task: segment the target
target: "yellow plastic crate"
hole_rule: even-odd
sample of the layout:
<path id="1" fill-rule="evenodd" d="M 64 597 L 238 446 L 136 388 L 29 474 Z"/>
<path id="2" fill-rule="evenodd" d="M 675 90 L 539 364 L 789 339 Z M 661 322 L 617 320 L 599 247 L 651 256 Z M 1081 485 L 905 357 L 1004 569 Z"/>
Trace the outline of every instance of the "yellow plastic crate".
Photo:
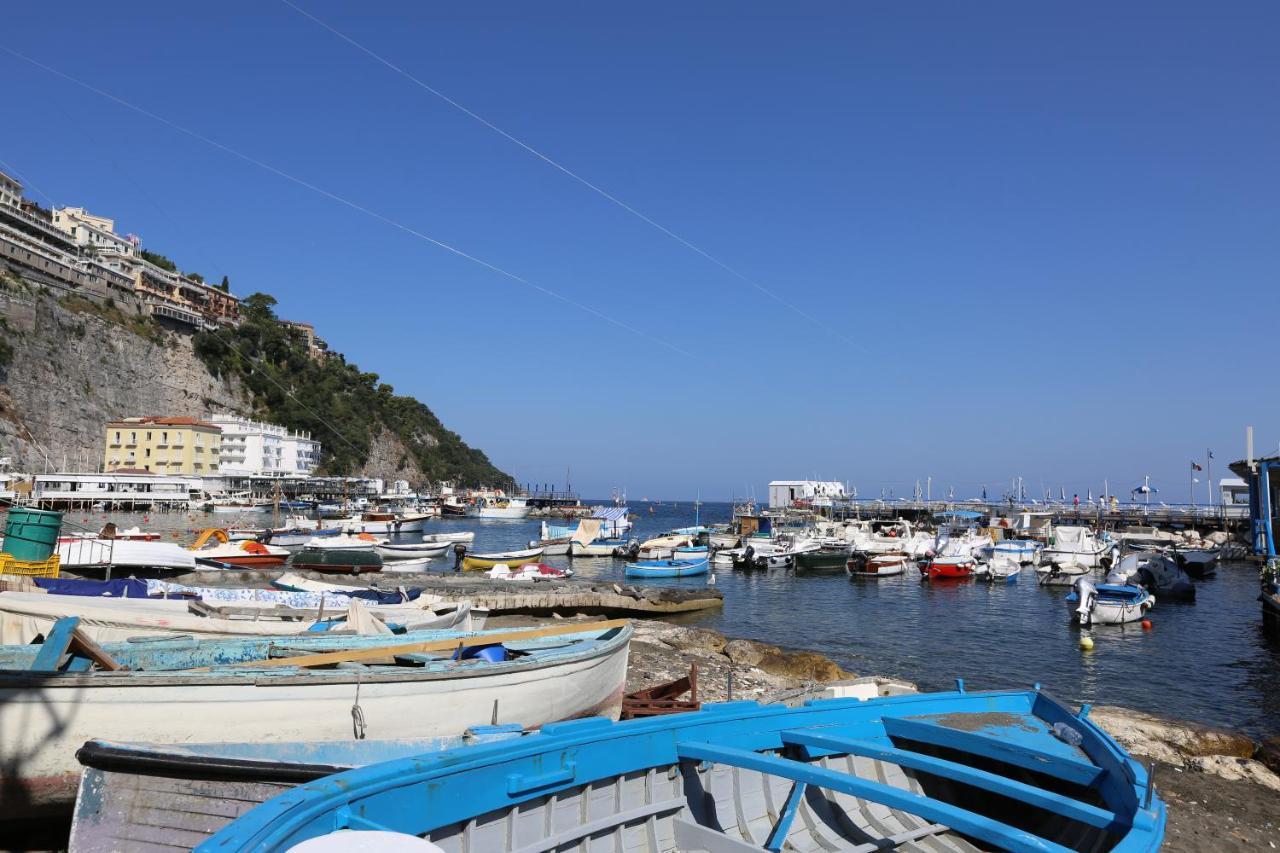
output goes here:
<path id="1" fill-rule="evenodd" d="M 0 552 L 0 574 L 34 577 L 58 577 L 60 570 L 60 555 L 55 553 L 44 561 L 26 561 L 18 560 L 9 554 Z"/>

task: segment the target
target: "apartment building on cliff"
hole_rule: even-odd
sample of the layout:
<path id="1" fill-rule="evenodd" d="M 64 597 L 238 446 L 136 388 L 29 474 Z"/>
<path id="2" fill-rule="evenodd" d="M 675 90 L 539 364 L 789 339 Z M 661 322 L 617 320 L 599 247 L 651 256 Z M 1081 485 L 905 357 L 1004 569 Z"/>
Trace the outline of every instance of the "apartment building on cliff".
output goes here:
<path id="1" fill-rule="evenodd" d="M 232 415 L 214 415 L 208 420 L 221 429 L 220 471 L 224 476 L 269 477 L 309 477 L 320 463 L 321 444 L 306 433 L 291 432 L 282 426 L 264 423 Z"/>
<path id="2" fill-rule="evenodd" d="M 207 476 L 219 474 L 222 431 L 218 425 L 190 417 L 152 417 L 125 418 L 107 423 L 103 469 L 108 472 L 125 469 L 163 474 Z"/>

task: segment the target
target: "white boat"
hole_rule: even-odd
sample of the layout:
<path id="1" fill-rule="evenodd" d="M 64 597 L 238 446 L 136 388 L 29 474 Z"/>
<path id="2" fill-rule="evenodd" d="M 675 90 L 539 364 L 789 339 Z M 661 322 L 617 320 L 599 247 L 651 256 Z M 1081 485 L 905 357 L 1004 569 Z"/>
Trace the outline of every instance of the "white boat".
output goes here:
<path id="1" fill-rule="evenodd" d="M 539 563 L 527 563 L 519 566 L 510 566 L 503 564 L 496 565 L 484 574 L 488 577 L 497 580 L 516 581 L 545 581 L 565 579 L 573 575 L 572 570 L 566 569 L 562 570 Z"/>
<path id="2" fill-rule="evenodd" d="M 569 556 L 573 544 L 570 537 L 561 537 L 552 539 L 538 539 L 529 541 L 529 548 L 541 548 L 544 555 L 549 556 Z"/>
<path id="3" fill-rule="evenodd" d="M 173 542 L 77 537 L 59 540 L 58 547 L 61 569 L 79 572 L 100 570 L 110 568 L 126 571 L 156 569 L 190 572 L 196 568 L 196 554 Z"/>
<path id="4" fill-rule="evenodd" d="M 912 559 L 908 554 L 900 553 L 879 554 L 867 557 L 864 562 L 851 558 L 846 565 L 846 571 L 850 576 L 859 577 L 887 577 L 901 575 Z"/>
<path id="5" fill-rule="evenodd" d="M 323 550 L 363 550 L 372 551 L 379 545 L 387 544 L 387 540 L 378 538 L 369 533 L 355 535 L 343 534 L 336 536 L 315 537 L 305 542 L 305 547 Z"/>
<path id="6" fill-rule="evenodd" d="M 1043 562 L 1035 568 L 1038 584 L 1044 586 L 1073 586 L 1078 579 L 1091 573 L 1091 568 L 1076 562 L 1064 561 L 1066 562 Z"/>
<path id="7" fill-rule="evenodd" d="M 1055 563 L 1072 563 L 1089 568 L 1108 568 L 1114 560 L 1118 545 L 1108 535 L 1098 536 L 1090 527 L 1078 526 L 1054 526 L 1048 544 L 1041 552 L 1042 562 Z"/>
<path id="8" fill-rule="evenodd" d="M 850 543 L 854 550 L 870 555 L 898 552 L 912 553 L 917 547 L 932 541 L 933 538 L 926 533 L 915 531 L 909 521 L 902 519 L 872 521 L 867 528 L 854 527 L 849 529 Z"/>
<path id="9" fill-rule="evenodd" d="M 755 552 L 750 554 L 749 560 L 756 568 L 784 568 L 793 566 L 797 555 L 804 553 L 821 550 L 822 546 L 819 541 L 808 538 L 795 538 L 786 533 L 773 537 L 772 546 L 763 553 Z"/>
<path id="10" fill-rule="evenodd" d="M 386 560 L 397 561 L 422 558 L 429 559 L 439 557 L 447 553 L 451 553 L 454 547 L 453 543 L 444 542 L 442 543 L 418 543 L 414 544 L 380 543 L 374 545 L 374 551 Z"/>
<path id="11" fill-rule="evenodd" d="M 467 514 L 473 517 L 485 519 L 514 520 L 526 519 L 533 509 L 524 498 L 511 498 L 479 497 L 470 507 Z"/>
<path id="12" fill-rule="evenodd" d="M 1014 583 L 1018 578 L 1022 569 L 1022 564 L 1016 559 L 1005 554 L 997 553 L 988 560 L 977 563 L 973 572 L 973 578 L 980 580 L 986 580 L 995 583 Z"/>
<path id="13" fill-rule="evenodd" d="M 1084 626 L 1103 624 L 1125 624 L 1140 621 L 1155 604 L 1155 597 L 1142 586 L 1137 584 L 1121 584 L 1105 583 L 1097 586 L 1089 578 L 1081 577 L 1075 581 L 1072 593 L 1066 598 L 1072 620 Z"/>
<path id="14" fill-rule="evenodd" d="M 1012 539 L 995 542 L 990 549 L 990 556 L 994 558 L 998 556 L 1013 560 L 1021 565 L 1038 565 L 1041 561 L 1042 546 L 1039 541 L 1027 539 Z"/>
<path id="15" fill-rule="evenodd" d="M 476 720 L 498 719 L 532 729 L 563 719 L 600 715 L 616 719 L 621 708 L 632 627 L 624 622 L 603 622 L 600 627 L 572 626 L 552 637 L 545 628 L 523 641 L 512 631 L 473 633 L 425 631 L 390 637 L 291 637 L 286 644 L 277 638 L 104 644 L 103 650 L 126 669 L 115 671 L 32 671 L 43 645 L 0 646 L 0 763 L 9 773 L 0 789 L 0 814 L 44 807 L 64 807 L 73 801 L 80 770 L 74 753 L 91 738 L 178 743 L 209 740 L 250 744 L 300 740 L 333 741 L 364 737 L 387 739 L 452 736 Z M 519 654 L 507 660 L 476 657 L 454 662 L 451 650 L 417 655 L 410 666 L 364 665 L 358 661 L 382 650 L 428 643 L 491 645 L 489 638 L 516 637 L 498 641 Z M 289 657 L 335 651 L 356 663 L 334 669 L 270 665 L 203 668 L 206 664 L 261 661 L 286 650 Z"/>
<path id="16" fill-rule="evenodd" d="M 390 535 L 421 532 L 431 516 L 426 514 L 418 513 L 367 512 L 360 515 L 334 521 L 333 525 L 348 534 L 358 534 L 362 533 Z"/>
<path id="17" fill-rule="evenodd" d="M 423 543 L 439 543 L 443 542 L 469 544 L 474 541 L 475 533 L 472 531 L 460 531 L 456 532 L 427 534 L 423 534 Z"/>
<path id="18" fill-rule="evenodd" d="M 319 609 L 285 607 L 269 601 L 212 601 L 194 611 L 191 600 L 179 598 L 110 598 L 18 592 L 0 592 L 0 639 L 5 644 L 25 644 L 47 635 L 60 618 L 79 617 L 81 631 L 97 643 L 125 641 L 138 637 L 173 637 L 185 634 L 199 639 L 241 637 L 306 635 L 321 618 Z M 391 633 L 387 623 L 413 630 L 478 630 L 483 624 L 483 618 L 473 620 L 470 603 L 439 605 L 433 610 L 413 603 L 389 606 L 367 605 L 362 601 L 344 596 L 324 610 L 324 621 L 347 619 L 346 625 L 333 626 L 334 633 Z M 369 623 L 372 617 L 381 630 Z"/>

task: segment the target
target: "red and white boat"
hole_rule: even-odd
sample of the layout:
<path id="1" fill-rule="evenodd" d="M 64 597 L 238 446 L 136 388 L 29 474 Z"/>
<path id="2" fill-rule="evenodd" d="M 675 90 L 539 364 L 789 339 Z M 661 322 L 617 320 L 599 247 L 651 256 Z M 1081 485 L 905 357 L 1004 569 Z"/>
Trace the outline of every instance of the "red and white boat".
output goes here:
<path id="1" fill-rule="evenodd" d="M 287 549 L 250 540 L 229 541 L 228 535 L 224 529 L 214 528 L 203 531 L 190 550 L 199 558 L 247 568 L 256 568 L 282 566 L 291 554 Z M 210 540 L 216 540 L 216 544 L 209 545 Z"/>
<path id="2" fill-rule="evenodd" d="M 912 558 L 908 554 L 899 552 L 880 554 L 873 556 L 868 556 L 865 560 L 851 559 L 846 563 L 846 571 L 850 576 L 867 577 L 885 577 L 901 575 Z"/>
<path id="3" fill-rule="evenodd" d="M 940 580 L 963 579 L 972 577 L 976 566 L 976 559 L 970 553 L 960 555 L 937 555 L 922 564 L 921 568 L 922 580 Z"/>
<path id="4" fill-rule="evenodd" d="M 487 577 L 502 580 L 527 581 L 552 580 L 564 579 L 572 576 L 573 571 L 560 569 L 541 563 L 527 563 L 514 568 L 501 564 L 495 566 L 485 573 Z"/>

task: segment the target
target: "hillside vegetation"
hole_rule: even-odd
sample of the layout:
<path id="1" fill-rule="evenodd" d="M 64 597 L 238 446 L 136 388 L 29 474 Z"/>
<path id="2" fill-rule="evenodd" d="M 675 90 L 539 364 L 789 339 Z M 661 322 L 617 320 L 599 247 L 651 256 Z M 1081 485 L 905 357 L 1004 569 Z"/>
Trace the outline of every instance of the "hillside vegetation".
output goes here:
<path id="1" fill-rule="evenodd" d="M 310 358 L 301 331 L 281 325 L 274 312 L 275 298 L 265 294 L 253 294 L 243 300 L 240 326 L 196 335 L 195 352 L 211 373 L 220 378 L 234 377 L 251 393 L 255 417 L 296 430 L 308 431 L 323 444 L 323 470 L 337 475 L 357 472 L 369 456 L 376 435 L 384 428 L 398 437 L 421 471 L 432 480 L 455 480 L 464 485 L 512 486 L 513 479 L 493 466 L 482 451 L 468 447 L 457 434 L 445 428 L 427 406 L 410 397 L 398 395 L 374 373 L 363 372 L 337 352 L 322 361 Z"/>

